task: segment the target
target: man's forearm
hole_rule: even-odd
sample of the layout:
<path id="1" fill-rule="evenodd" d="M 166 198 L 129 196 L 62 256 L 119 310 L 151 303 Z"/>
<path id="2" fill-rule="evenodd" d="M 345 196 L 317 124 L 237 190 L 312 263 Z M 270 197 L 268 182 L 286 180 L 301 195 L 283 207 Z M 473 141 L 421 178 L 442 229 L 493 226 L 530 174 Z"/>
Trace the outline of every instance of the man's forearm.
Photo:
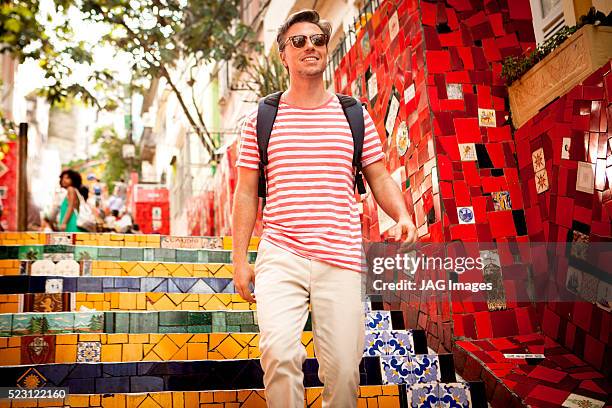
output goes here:
<path id="1" fill-rule="evenodd" d="M 234 203 L 232 215 L 233 249 L 233 263 L 240 263 L 246 262 L 247 258 L 247 252 L 257 215 L 258 205 L 258 197 L 248 194 L 241 193 L 237 191 L 234 199 Z"/>
<path id="2" fill-rule="evenodd" d="M 383 211 L 389 215 L 396 222 L 401 218 L 406 217 L 410 218 L 410 215 L 405 204 L 404 198 L 398 186 L 389 175 L 384 175 L 380 181 L 370 185 L 373 194 L 376 201 Z"/>

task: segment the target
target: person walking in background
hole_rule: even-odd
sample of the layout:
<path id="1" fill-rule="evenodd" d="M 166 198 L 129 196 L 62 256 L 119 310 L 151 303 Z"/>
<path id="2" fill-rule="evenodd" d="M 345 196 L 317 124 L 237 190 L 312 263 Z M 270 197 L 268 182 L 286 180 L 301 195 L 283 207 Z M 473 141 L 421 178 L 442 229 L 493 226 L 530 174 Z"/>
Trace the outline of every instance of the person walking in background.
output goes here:
<path id="1" fill-rule="evenodd" d="M 77 225 L 77 218 L 78 210 L 80 205 L 79 194 L 83 196 L 84 201 L 88 198 L 83 195 L 88 195 L 87 189 L 82 184 L 82 178 L 79 173 L 71 169 L 66 169 L 60 175 L 60 186 L 66 190 L 67 194 L 60 206 L 59 225 L 59 231 L 72 232 L 83 232 Z"/>
<path id="2" fill-rule="evenodd" d="M 365 331 L 362 291 L 362 244 L 360 218 L 355 196 L 356 172 L 361 167 L 378 205 L 396 221 L 392 237 L 412 243 L 416 237 L 416 230 L 399 189 L 386 170 L 380 139 L 369 113 L 359 105 L 353 117 L 356 101 L 352 101 L 351 119 L 363 117 L 363 148 L 361 158 L 353 164 L 354 146 L 353 135 L 343 108 L 346 97 L 339 98 L 325 90 L 323 75 L 327 62 L 331 25 L 319 19 L 317 11 L 306 10 L 291 15 L 278 31 L 277 42 L 282 62 L 289 72 L 290 84 L 286 92 L 275 96 L 278 109 L 269 139 L 267 164 L 262 160 L 258 147 L 258 110 L 248 116 L 242 131 L 238 163 L 238 177 L 233 210 L 233 278 L 236 289 L 244 300 L 257 303 L 261 356 L 267 405 L 272 408 L 300 408 L 304 406 L 303 364 L 306 354 L 301 339 L 310 304 L 316 356 L 319 363 L 319 379 L 323 382 L 322 406 L 337 408 L 356 407 L 359 383 L 359 364 L 362 359 Z M 247 250 L 258 211 L 258 191 L 268 190 L 263 216 L 264 227 L 254 272 L 247 260 Z M 267 182 L 267 189 L 258 189 L 260 177 Z M 249 288 L 254 282 L 254 294 Z"/>

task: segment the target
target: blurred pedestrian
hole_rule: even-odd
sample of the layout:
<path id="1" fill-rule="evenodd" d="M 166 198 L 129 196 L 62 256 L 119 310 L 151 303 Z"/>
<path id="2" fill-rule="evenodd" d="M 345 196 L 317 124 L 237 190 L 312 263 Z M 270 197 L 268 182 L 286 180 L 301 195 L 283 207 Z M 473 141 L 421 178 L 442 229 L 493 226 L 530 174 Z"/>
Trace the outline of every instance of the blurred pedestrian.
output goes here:
<path id="1" fill-rule="evenodd" d="M 60 206 L 59 224 L 58 231 L 73 232 L 84 232 L 77 225 L 78 210 L 80 205 L 79 194 L 83 195 L 88 195 L 88 191 L 82 184 L 82 178 L 79 173 L 71 169 L 66 169 L 60 175 L 60 185 L 67 193 Z M 88 198 L 82 197 L 86 200 Z"/>

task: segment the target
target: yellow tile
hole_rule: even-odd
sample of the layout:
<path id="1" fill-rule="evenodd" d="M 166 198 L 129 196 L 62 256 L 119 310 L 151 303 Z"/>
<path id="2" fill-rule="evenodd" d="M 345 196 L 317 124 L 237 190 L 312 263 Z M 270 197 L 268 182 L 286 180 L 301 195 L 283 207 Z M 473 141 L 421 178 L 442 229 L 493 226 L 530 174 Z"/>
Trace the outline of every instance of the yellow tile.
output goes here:
<path id="1" fill-rule="evenodd" d="M 171 393 L 153 393 L 155 394 L 150 394 L 152 395 L 154 400 L 162 407 L 171 407 L 172 405 L 172 398 L 170 394 Z"/>
<path id="2" fill-rule="evenodd" d="M 188 359 L 191 360 L 203 360 L 207 359 L 207 356 L 206 349 L 200 344 L 187 343 L 188 351 Z"/>
<path id="3" fill-rule="evenodd" d="M 174 392 L 170 395 L 172 395 L 172 405 L 171 403 L 172 408 L 181 408 L 185 407 L 185 403 L 184 394 L 183 392 Z"/>
<path id="4" fill-rule="evenodd" d="M 122 361 L 126 362 L 127 361 L 140 361 L 143 356 L 143 349 L 142 344 L 123 344 L 123 350 Z"/>
<path id="5" fill-rule="evenodd" d="M 89 407 L 89 401 L 90 403 L 89 396 L 87 395 L 73 395 L 75 394 L 68 396 L 68 403 L 70 407 Z"/>
<path id="6" fill-rule="evenodd" d="M 208 343 L 209 339 L 209 335 L 204 333 L 200 333 L 198 334 L 194 334 L 188 342 L 191 343 Z"/>
<path id="7" fill-rule="evenodd" d="M 121 310 L 138 310 L 137 307 L 137 297 L 140 296 L 144 296 L 143 294 L 139 293 L 120 293 L 120 306 Z"/>
<path id="8" fill-rule="evenodd" d="M 192 334 L 168 334 L 167 336 L 179 347 L 181 347 L 186 343 L 190 340 L 189 339 L 194 335 Z"/>
<path id="9" fill-rule="evenodd" d="M 56 338 L 56 344 L 77 344 L 78 335 L 74 334 L 64 334 L 62 335 L 57 335 Z"/>
<path id="10" fill-rule="evenodd" d="M 100 341 L 100 334 L 80 334 L 79 337 L 79 341 Z"/>
<path id="11" fill-rule="evenodd" d="M 12 337 L 8 339 L 8 347 L 20 347 L 21 345 L 21 338 L 17 337 Z"/>
<path id="12" fill-rule="evenodd" d="M 174 354 L 179 350 L 176 344 L 166 336 L 152 349 L 158 355 L 164 360 L 170 360 Z"/>
<path id="13" fill-rule="evenodd" d="M 129 343 L 137 344 L 148 343 L 149 341 L 149 334 L 129 334 Z"/>
<path id="14" fill-rule="evenodd" d="M 136 408 L 142 406 L 146 406 L 146 404 L 140 405 L 148 398 L 148 394 L 127 394 L 126 399 L 126 408 Z"/>
<path id="15" fill-rule="evenodd" d="M 99 406 L 101 405 L 100 400 L 101 402 L 101 396 L 99 395 L 90 395 L 90 406 Z"/>
<path id="16" fill-rule="evenodd" d="M 182 304 L 181 302 L 180 309 L 183 310 L 199 310 L 200 308 L 199 302 L 183 302 Z"/>
<path id="17" fill-rule="evenodd" d="M 146 353 L 142 360 L 143 361 L 164 361 L 152 350 L 151 350 L 147 353 Z"/>
<path id="18" fill-rule="evenodd" d="M 200 402 L 199 393 L 197 392 L 185 392 L 184 395 L 184 408 L 193 407 L 199 407 Z"/>
<path id="19" fill-rule="evenodd" d="M 177 361 L 188 360 L 188 347 L 189 346 L 185 345 L 179 349 L 175 354 L 172 359 L 172 360 Z"/>
<path id="20" fill-rule="evenodd" d="M 118 334 L 108 334 L 107 339 L 107 344 L 119 344 L 128 343 L 128 334 L 122 333 L 121 334 L 117 333 Z"/>
<path id="21" fill-rule="evenodd" d="M 122 345 L 111 345 L 107 344 L 101 346 L 101 362 L 120 362 L 122 355 Z"/>
<path id="22" fill-rule="evenodd" d="M 3 349 L 0 349 L 0 365 L 21 365 L 21 354 L 19 349 L 15 348 L 7 348 Z"/>
<path id="23" fill-rule="evenodd" d="M 147 304 L 149 306 L 148 310 L 168 311 L 177 309 L 177 305 L 167 296 L 161 296 L 158 300 L 154 301 L 150 300 Z M 147 298 L 150 299 L 148 296 L 147 294 Z"/>
<path id="24" fill-rule="evenodd" d="M 57 343 L 55 348 L 56 352 L 55 363 L 72 363 L 76 362 L 77 346 L 75 345 L 57 345 Z"/>

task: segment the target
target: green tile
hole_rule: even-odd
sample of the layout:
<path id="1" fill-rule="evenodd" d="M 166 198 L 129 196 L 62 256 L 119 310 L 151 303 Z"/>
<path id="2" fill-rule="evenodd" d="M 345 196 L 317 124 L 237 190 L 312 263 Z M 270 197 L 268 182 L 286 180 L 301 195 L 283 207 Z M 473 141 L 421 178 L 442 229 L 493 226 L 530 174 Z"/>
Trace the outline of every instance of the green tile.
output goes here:
<path id="1" fill-rule="evenodd" d="M 97 260 L 98 258 L 98 248 L 96 247 L 76 247 L 74 251 L 74 256 L 75 260 L 79 261 L 88 260 Z"/>
<path id="2" fill-rule="evenodd" d="M 198 257 L 198 262 L 201 263 L 208 263 L 209 261 L 209 251 L 203 250 L 199 250 L 197 251 Z"/>
<path id="3" fill-rule="evenodd" d="M 75 326 L 76 316 L 81 313 L 67 312 L 64 313 L 46 313 L 44 317 L 46 317 L 48 329 L 44 332 L 51 334 L 68 333 L 73 333 L 75 330 Z"/>
<path id="4" fill-rule="evenodd" d="M 65 245 L 47 245 L 45 246 L 44 247 L 44 253 L 52 254 L 63 253 L 74 253 L 74 248 L 73 246 Z"/>
<path id="5" fill-rule="evenodd" d="M 176 250 L 176 262 L 181 262 L 194 263 L 198 262 L 198 251 L 190 250 Z"/>
<path id="6" fill-rule="evenodd" d="M 212 326 L 210 325 L 192 325 L 188 326 L 188 332 L 191 333 L 211 333 L 212 331 Z"/>
<path id="7" fill-rule="evenodd" d="M 176 250 L 174 249 L 162 248 L 156 248 L 154 249 L 155 255 L 155 259 L 153 260 L 160 262 L 176 262 Z"/>
<path id="8" fill-rule="evenodd" d="M 185 311 L 163 311 L 159 313 L 159 326 L 185 326 L 189 324 L 189 312 Z"/>
<path id="9" fill-rule="evenodd" d="M 312 331 L 312 323 L 310 314 L 309 313 L 307 321 L 305 325 L 304 331 Z"/>
<path id="10" fill-rule="evenodd" d="M 15 260 L 19 259 L 19 251 L 20 247 L 16 246 L 0 246 L 0 259 L 6 259 Z"/>
<path id="11" fill-rule="evenodd" d="M 188 326 L 159 326 L 159 333 L 188 333 Z"/>
<path id="12" fill-rule="evenodd" d="M 249 263 L 255 263 L 257 255 L 257 252 L 248 252 L 247 257 Z"/>
<path id="13" fill-rule="evenodd" d="M 189 312 L 189 324 L 190 326 L 195 325 L 211 325 L 212 323 L 212 316 L 211 312 Z"/>
<path id="14" fill-rule="evenodd" d="M 144 248 L 144 252 L 143 259 L 148 262 L 154 261 L 155 257 L 155 255 L 154 248 Z"/>
<path id="15" fill-rule="evenodd" d="M 113 333 L 115 332 L 114 328 L 115 318 L 115 314 L 112 312 L 104 312 L 104 332 L 107 333 Z"/>
<path id="16" fill-rule="evenodd" d="M 235 325 L 252 324 L 254 323 L 253 318 L 253 314 L 249 312 L 228 312 L 226 317 L 226 321 L 227 325 Z"/>
<path id="17" fill-rule="evenodd" d="M 211 263 L 222 263 L 224 264 L 231 263 L 231 252 L 229 251 L 222 251 L 218 250 L 214 251 L 210 250 L 208 256 L 208 262 Z"/>
<path id="18" fill-rule="evenodd" d="M 212 312 L 212 328 L 213 332 L 224 332 L 227 330 L 226 313 L 224 312 Z"/>
<path id="19" fill-rule="evenodd" d="M 130 328 L 130 313 L 126 312 L 113 312 L 114 314 L 115 325 L 114 326 L 114 333 L 131 333 Z"/>
<path id="20" fill-rule="evenodd" d="M 18 258 L 21 260 L 43 260 L 43 246 L 19 246 Z"/>
<path id="21" fill-rule="evenodd" d="M 13 315 L 11 314 L 0 314 L 0 336 L 11 336 Z"/>
<path id="22" fill-rule="evenodd" d="M 229 325 L 226 327 L 226 331 L 229 333 L 237 333 L 241 332 L 241 326 L 237 325 Z"/>
<path id="23" fill-rule="evenodd" d="M 139 313 L 130 313 L 130 333 L 154 333 L 159 330 L 158 317 L 158 312 L 143 312 Z"/>
<path id="24" fill-rule="evenodd" d="M 120 259 L 121 252 L 121 248 L 104 247 L 100 247 L 99 249 L 98 247 L 98 259 L 105 260 L 116 260 Z"/>
<path id="25" fill-rule="evenodd" d="M 120 251 L 121 252 L 120 256 L 120 260 L 123 261 L 142 261 L 144 258 L 144 250 L 141 248 L 121 248 Z"/>
<path id="26" fill-rule="evenodd" d="M 254 325 L 242 325 L 240 331 L 240 332 L 247 333 L 258 333 L 259 331 L 259 330 L 258 326 L 253 324 Z"/>
<path id="27" fill-rule="evenodd" d="M 77 312 L 74 317 L 74 331 L 81 333 L 99 333 L 103 331 L 104 327 L 104 312 Z"/>

